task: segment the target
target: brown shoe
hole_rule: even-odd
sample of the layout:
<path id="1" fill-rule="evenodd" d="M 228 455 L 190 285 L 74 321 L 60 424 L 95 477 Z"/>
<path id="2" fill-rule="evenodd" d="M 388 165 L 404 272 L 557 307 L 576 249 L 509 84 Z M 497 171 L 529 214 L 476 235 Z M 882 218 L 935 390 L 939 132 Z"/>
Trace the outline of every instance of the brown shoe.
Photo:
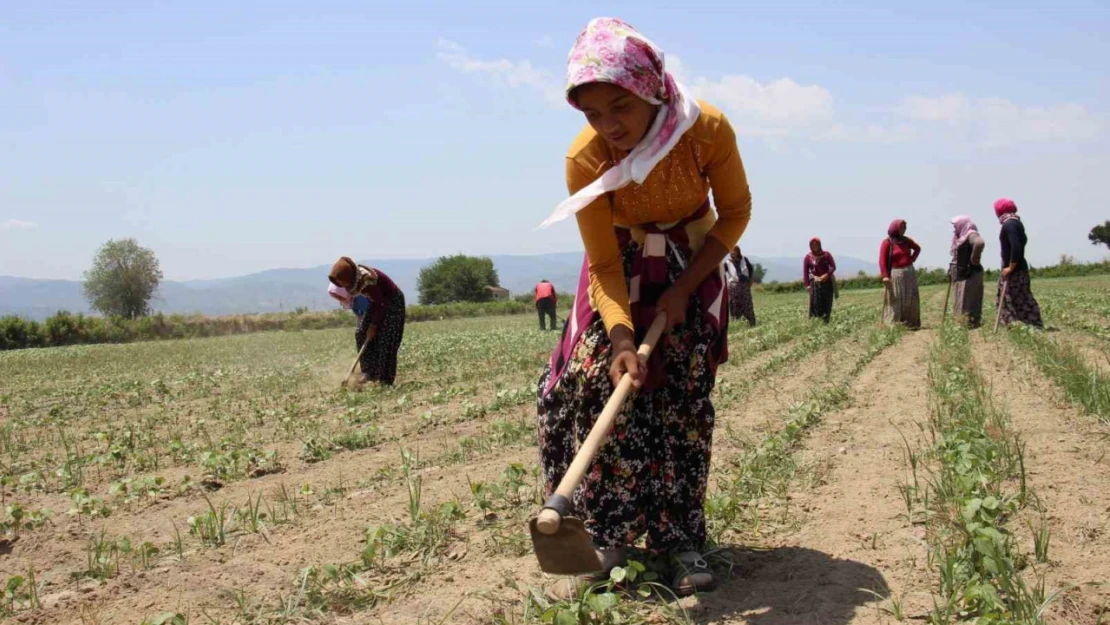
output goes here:
<path id="1" fill-rule="evenodd" d="M 695 551 L 687 551 L 674 555 L 676 573 L 672 584 L 672 588 L 677 596 L 684 597 L 700 592 L 709 592 L 717 589 L 717 581 L 711 569 L 700 553 Z"/>

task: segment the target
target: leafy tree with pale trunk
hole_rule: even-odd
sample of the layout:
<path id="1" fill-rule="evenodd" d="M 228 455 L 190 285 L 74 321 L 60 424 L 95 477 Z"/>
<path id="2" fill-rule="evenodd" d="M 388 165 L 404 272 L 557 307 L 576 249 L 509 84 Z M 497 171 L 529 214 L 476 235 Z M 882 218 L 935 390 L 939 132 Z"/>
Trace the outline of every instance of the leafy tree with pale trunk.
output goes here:
<path id="1" fill-rule="evenodd" d="M 107 316 L 115 316 L 132 319 L 147 315 L 150 311 L 150 301 L 154 295 L 163 276 L 157 258 L 152 250 L 141 247 L 134 238 L 110 240 L 99 249 L 94 257 L 92 267 L 84 273 L 84 293 L 92 308 Z"/>

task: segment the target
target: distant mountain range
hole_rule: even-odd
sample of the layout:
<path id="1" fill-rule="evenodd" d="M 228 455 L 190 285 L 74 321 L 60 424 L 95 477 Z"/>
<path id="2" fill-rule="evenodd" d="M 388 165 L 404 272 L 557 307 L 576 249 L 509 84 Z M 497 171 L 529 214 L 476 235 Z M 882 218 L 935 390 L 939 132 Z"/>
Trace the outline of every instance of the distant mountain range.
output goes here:
<path id="1" fill-rule="evenodd" d="M 316 310 L 330 309 L 334 305 L 326 294 L 328 265 L 298 269 L 273 269 L 247 275 L 220 279 L 183 281 L 163 281 L 153 306 L 155 310 L 167 313 L 193 313 L 219 315 L 287 311 L 300 307 Z M 40 321 L 60 310 L 89 313 L 80 281 L 35 279 L 0 276 L 0 315 L 17 315 Z M 572 291 L 576 286 L 582 263 L 582 252 L 528 256 L 492 255 L 502 285 L 514 294 L 529 292 L 540 279 L 549 279 L 561 291 Z M 405 293 L 409 304 L 417 303 L 417 282 L 420 269 L 435 259 L 370 259 L 359 262 L 379 268 L 391 277 Z M 761 263 L 768 271 L 765 281 L 792 281 L 800 278 L 801 258 L 758 258 L 753 256 L 751 261 Z M 838 274 L 847 277 L 862 271 L 873 274 L 877 272 L 876 264 L 849 257 L 838 257 Z"/>

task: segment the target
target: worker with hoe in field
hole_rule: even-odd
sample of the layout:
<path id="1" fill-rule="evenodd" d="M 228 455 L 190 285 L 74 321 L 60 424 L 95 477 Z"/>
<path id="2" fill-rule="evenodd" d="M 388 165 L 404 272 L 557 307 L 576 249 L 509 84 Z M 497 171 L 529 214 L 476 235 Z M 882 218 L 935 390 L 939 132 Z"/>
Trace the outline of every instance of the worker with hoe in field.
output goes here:
<path id="1" fill-rule="evenodd" d="M 953 281 L 954 289 L 953 316 L 962 320 L 970 328 L 978 328 L 981 323 L 984 288 L 984 269 L 981 263 L 981 256 L 986 244 L 971 217 L 964 215 L 952 217 L 953 235 L 950 250 L 952 256 L 949 279 Z"/>
<path id="2" fill-rule="evenodd" d="M 544 225 L 575 215 L 587 255 L 568 326 L 538 384 L 539 446 L 548 495 L 552 493 L 590 429 L 622 375 L 629 374 L 638 393 L 624 405 L 607 442 L 601 448 L 572 499 L 576 514 L 582 517 L 603 565 L 599 575 L 625 562 L 630 547 L 646 534 L 646 550 L 668 563 L 667 578 L 680 596 L 716 588 L 716 580 L 702 553 L 706 537 L 704 507 L 715 415 L 711 397 L 718 366 L 727 357 L 727 319 L 722 262 L 745 230 L 750 219 L 751 196 L 732 127 L 719 109 L 695 99 L 666 69 L 663 51 L 632 27 L 619 19 L 597 18 L 588 24 L 569 52 L 566 99 L 589 123 L 568 149 L 565 174 L 570 196 L 555 209 Z M 666 316 L 665 333 L 648 360 L 637 355 L 637 343 L 660 314 Z M 566 598 L 596 576 L 561 579 L 549 592 Z M 710 190 L 717 207 L 710 207 Z"/>
<path id="3" fill-rule="evenodd" d="M 395 381 L 399 348 L 402 341 L 406 316 L 406 307 L 403 293 L 387 275 L 379 270 L 362 265 L 357 265 L 350 257 L 342 257 L 333 266 L 329 274 L 330 287 L 328 293 L 347 307 L 354 308 L 358 319 L 356 334 L 356 349 L 360 350 L 360 364 L 363 382 L 375 381 L 391 386 Z"/>
<path id="4" fill-rule="evenodd" d="M 1038 303 L 1032 294 L 1029 267 L 1025 257 L 1027 238 L 1023 223 L 1017 214 L 1016 204 L 1011 199 L 1001 198 L 994 203 L 994 211 L 1001 225 L 1000 238 L 1002 269 L 998 285 L 997 304 L 1000 310 L 999 322 L 1008 325 L 1015 320 L 1037 328 L 1044 328 Z"/>
<path id="5" fill-rule="evenodd" d="M 539 319 L 540 331 L 546 330 L 545 317 L 550 318 L 550 325 L 552 330 L 557 330 L 556 321 L 557 295 L 554 287 L 548 280 L 544 279 L 535 286 L 535 303 Z"/>
<path id="6" fill-rule="evenodd" d="M 725 268 L 728 281 L 728 294 L 730 315 L 735 318 L 745 318 L 750 326 L 754 327 L 756 323 L 751 287 L 754 273 L 752 263 L 742 255 L 739 246 L 734 246 L 725 262 Z"/>
<path id="7" fill-rule="evenodd" d="M 833 301 L 836 296 L 835 274 L 836 266 L 835 261 L 831 253 L 823 250 L 821 240 L 815 236 L 809 241 L 810 252 L 803 260 L 803 282 L 809 294 L 809 318 L 819 317 L 826 323 L 830 322 Z"/>
<path id="8" fill-rule="evenodd" d="M 920 246 L 911 238 L 906 236 L 907 222 L 901 219 L 895 219 L 888 227 L 887 236 L 880 245 L 879 264 L 885 295 L 882 317 L 886 323 L 900 323 L 911 329 L 919 329 L 921 324 L 920 317 L 919 290 L 914 264 L 921 251 Z"/>

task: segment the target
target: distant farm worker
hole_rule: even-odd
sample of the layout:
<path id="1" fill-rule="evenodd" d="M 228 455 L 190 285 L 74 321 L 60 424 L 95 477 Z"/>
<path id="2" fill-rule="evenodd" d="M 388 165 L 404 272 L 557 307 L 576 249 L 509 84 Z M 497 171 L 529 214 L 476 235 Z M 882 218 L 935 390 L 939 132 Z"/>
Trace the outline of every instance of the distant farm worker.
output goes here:
<path id="1" fill-rule="evenodd" d="M 745 318 L 750 326 L 755 326 L 756 322 L 751 287 L 754 273 L 752 263 L 742 255 L 739 246 L 735 246 L 729 254 L 725 261 L 725 268 L 728 281 L 728 289 L 730 316 L 734 318 Z"/>
<path id="2" fill-rule="evenodd" d="M 996 300 L 1001 308 L 1000 323 L 1008 325 L 1015 320 L 1039 328 L 1044 328 L 1038 303 L 1032 294 L 1028 263 L 1025 254 L 1027 239 L 1023 223 L 1017 214 L 1016 204 L 1011 199 L 1001 198 L 994 203 L 994 211 L 1001 225 L 1000 236 L 1002 267 Z"/>
<path id="3" fill-rule="evenodd" d="M 953 317 L 962 318 L 969 328 L 978 328 L 981 323 L 984 288 L 984 269 L 981 263 L 981 256 L 985 246 L 985 242 L 971 218 L 965 215 L 952 217 L 953 235 L 950 251 L 952 256 L 950 272 L 954 285 Z"/>
<path id="4" fill-rule="evenodd" d="M 880 245 L 879 256 L 879 264 L 884 288 L 887 294 L 883 310 L 883 320 L 888 323 L 900 323 L 911 329 L 920 329 L 920 315 L 919 290 L 914 264 L 921 251 L 920 247 L 913 239 L 906 236 L 907 222 L 901 219 L 896 219 L 888 227 L 887 236 Z"/>
<path id="5" fill-rule="evenodd" d="M 360 359 L 363 382 L 376 381 L 386 385 L 393 385 L 396 375 L 398 351 L 402 341 L 406 316 L 406 307 L 403 293 L 387 275 L 379 270 L 356 263 L 348 257 L 342 257 L 333 266 L 329 274 L 329 280 L 334 288 L 329 289 L 329 293 L 343 304 L 354 308 L 358 319 L 356 334 L 356 349 L 361 349 L 365 340 L 370 342 Z"/>
<path id="6" fill-rule="evenodd" d="M 803 263 L 803 282 L 809 294 L 809 318 L 819 317 L 826 323 L 830 321 L 834 298 L 836 294 L 835 275 L 836 265 L 832 254 L 822 249 L 821 239 L 814 237 L 809 241 L 810 253 L 805 256 Z"/>
<path id="7" fill-rule="evenodd" d="M 539 446 L 548 495 L 554 490 L 576 452 L 575 436 L 583 440 L 623 374 L 629 374 L 639 392 L 629 401 L 574 497 L 575 513 L 585 520 L 606 571 L 625 562 L 626 548 L 646 534 L 646 547 L 672 563 L 668 579 L 679 596 L 715 589 L 717 581 L 702 555 L 706 537 L 705 500 L 715 413 L 711 399 L 717 368 L 727 355 L 727 317 L 722 262 L 748 225 L 752 201 L 732 126 L 718 109 L 697 100 L 666 69 L 663 51 L 619 18 L 592 19 L 574 44 L 567 63 L 567 100 L 589 123 L 573 142 L 566 157 L 566 181 L 571 196 L 560 204 L 544 225 L 575 215 L 587 255 L 567 329 L 539 383 Z M 638 343 L 659 313 L 666 316 L 666 331 L 649 360 L 641 361 L 636 352 Z M 551 594 L 569 597 L 586 580 L 566 578 L 553 586 Z"/>
<path id="8" fill-rule="evenodd" d="M 535 286 L 535 303 L 539 319 L 540 331 L 546 330 L 545 317 L 550 318 L 550 325 L 552 330 L 556 330 L 556 321 L 557 295 L 554 287 L 548 280 L 544 279 Z"/>

